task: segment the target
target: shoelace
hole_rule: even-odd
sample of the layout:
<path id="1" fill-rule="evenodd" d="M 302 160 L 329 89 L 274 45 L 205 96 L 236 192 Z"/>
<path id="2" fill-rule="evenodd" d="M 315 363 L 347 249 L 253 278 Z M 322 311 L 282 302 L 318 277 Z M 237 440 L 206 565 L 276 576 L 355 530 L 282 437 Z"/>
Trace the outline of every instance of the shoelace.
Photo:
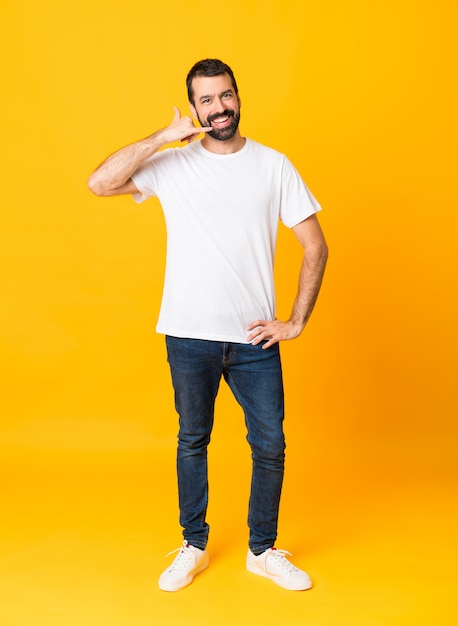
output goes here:
<path id="1" fill-rule="evenodd" d="M 298 569 L 286 558 L 286 555 L 292 556 L 292 554 L 286 550 L 282 550 L 274 548 L 270 552 L 268 556 L 269 560 L 271 558 L 274 560 L 275 566 L 287 573 Z"/>
<path id="2" fill-rule="evenodd" d="M 188 545 L 184 543 L 184 545 L 168 553 L 166 556 L 167 557 L 177 552 L 179 553 L 169 568 L 169 571 L 174 570 L 184 570 L 188 567 L 190 562 L 194 560 L 192 552 Z"/>

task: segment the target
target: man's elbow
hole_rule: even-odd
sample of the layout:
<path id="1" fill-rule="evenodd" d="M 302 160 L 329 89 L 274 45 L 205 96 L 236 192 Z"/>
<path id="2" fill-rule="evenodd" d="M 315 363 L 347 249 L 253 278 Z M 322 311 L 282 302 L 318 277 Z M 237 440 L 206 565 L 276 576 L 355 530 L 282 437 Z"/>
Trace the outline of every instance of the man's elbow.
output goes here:
<path id="1" fill-rule="evenodd" d="M 109 191 L 103 183 L 103 182 L 97 179 L 97 177 L 92 174 L 88 179 L 88 187 L 91 192 L 97 196 L 105 196 L 109 195 Z"/>
<path id="2" fill-rule="evenodd" d="M 327 244 L 326 241 L 322 240 L 324 241 L 321 244 L 321 255 L 324 260 L 326 263 L 329 255 L 329 249 Z"/>
<path id="3" fill-rule="evenodd" d="M 325 240 L 321 243 L 320 250 L 320 260 L 324 271 L 325 268 L 328 260 L 329 253 L 329 249 L 327 244 Z"/>
<path id="4" fill-rule="evenodd" d="M 304 247 L 313 253 L 315 256 L 327 259 L 329 251 L 327 243 L 323 235 L 319 234 L 322 236 L 316 238 L 311 241 Z"/>
<path id="5" fill-rule="evenodd" d="M 304 256 L 312 262 L 318 266 L 320 266 L 324 269 L 327 263 L 329 251 L 326 241 L 322 237 L 322 239 L 311 242 L 304 250 Z"/>

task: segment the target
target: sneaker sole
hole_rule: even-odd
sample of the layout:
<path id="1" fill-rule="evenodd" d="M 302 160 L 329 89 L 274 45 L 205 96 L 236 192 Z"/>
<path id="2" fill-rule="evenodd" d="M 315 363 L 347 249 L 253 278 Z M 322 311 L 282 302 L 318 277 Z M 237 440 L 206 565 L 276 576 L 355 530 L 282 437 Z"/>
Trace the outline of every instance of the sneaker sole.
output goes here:
<path id="1" fill-rule="evenodd" d="M 279 586 L 285 589 L 296 591 L 304 591 L 312 588 L 313 584 L 312 581 L 310 581 L 304 585 L 296 586 L 286 583 L 280 579 L 272 575 L 270 575 L 247 560 L 246 567 L 249 572 L 265 578 L 272 581 Z"/>
<path id="2" fill-rule="evenodd" d="M 184 581 L 177 586 L 167 585 L 163 583 L 159 580 L 159 588 L 163 591 L 171 592 L 175 592 L 183 589 L 189 585 L 193 580 L 195 576 L 204 570 L 208 567 L 209 563 L 208 559 L 197 566 L 189 575 Z"/>

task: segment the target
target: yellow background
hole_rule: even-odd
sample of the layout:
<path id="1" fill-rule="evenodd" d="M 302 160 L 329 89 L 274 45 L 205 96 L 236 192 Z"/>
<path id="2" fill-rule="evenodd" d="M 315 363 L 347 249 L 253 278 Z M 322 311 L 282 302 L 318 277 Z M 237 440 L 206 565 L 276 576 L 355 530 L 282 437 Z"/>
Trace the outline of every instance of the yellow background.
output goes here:
<path id="1" fill-rule="evenodd" d="M 456 624 L 457 404 L 456 206 L 457 8 L 453 1 L 292 1 L 250 0 L 220 3 L 83 0 L 3 0 L 1 7 L 1 140 L 0 289 L 2 513 L 0 523 L 0 623 L 4 626 L 113 626 L 276 623 L 348 626 Z M 163 126 L 173 118 L 173 104 L 188 112 L 184 79 L 195 60 L 217 55 L 234 68 L 242 100 L 242 133 L 288 154 L 324 208 L 320 218 L 331 251 L 326 280 L 314 315 L 301 339 L 283 345 L 287 408 L 287 467 L 278 546 L 294 551 L 294 561 L 311 573 L 316 587 L 306 594 L 287 592 L 243 570 L 247 539 L 246 516 L 250 463 L 241 412 L 228 392 L 222 388 L 211 450 L 210 568 L 178 595 L 159 592 L 156 579 L 167 563 L 163 554 L 179 545 L 174 465 L 176 420 L 162 338 L 154 333 L 164 270 L 165 231 L 159 205 L 153 200 L 138 207 L 130 198 L 97 199 L 86 189 L 86 177 L 108 153 Z M 301 252 L 289 231 L 280 230 L 276 271 L 279 316 L 287 317 L 295 292 Z"/>

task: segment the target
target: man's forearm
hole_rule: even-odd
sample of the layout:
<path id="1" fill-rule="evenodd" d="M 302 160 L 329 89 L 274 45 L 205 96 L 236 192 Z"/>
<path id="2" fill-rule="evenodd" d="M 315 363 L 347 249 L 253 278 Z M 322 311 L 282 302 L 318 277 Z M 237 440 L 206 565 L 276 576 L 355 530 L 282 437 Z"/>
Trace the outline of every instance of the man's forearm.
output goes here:
<path id="1" fill-rule="evenodd" d="M 289 322 L 296 326 L 300 326 L 302 330 L 307 322 L 314 308 L 320 289 L 324 273 L 328 255 L 328 251 L 325 241 L 316 244 L 305 248 L 300 273 L 298 291 L 293 306 Z"/>
<path id="2" fill-rule="evenodd" d="M 279 341 L 297 338 L 301 334 L 312 312 L 320 290 L 328 255 L 328 248 L 316 216 L 313 215 L 292 228 L 304 251 L 299 277 L 298 289 L 290 317 L 287 321 L 276 320 L 255 320 L 247 326 L 248 333 L 247 340 L 256 345 L 264 340 L 263 349 L 267 349 Z"/>
<path id="3" fill-rule="evenodd" d="M 162 131 L 158 131 L 151 136 L 122 148 L 111 155 L 94 171 L 89 178 L 88 183 L 89 188 L 97 195 L 108 195 L 120 188 L 128 181 L 132 174 L 136 171 L 143 161 L 156 152 L 166 144 Z"/>
<path id="4" fill-rule="evenodd" d="M 168 126 L 159 130 L 148 137 L 125 147 L 112 154 L 99 166 L 89 178 L 88 183 L 89 188 L 97 195 L 115 195 L 119 193 L 132 193 L 133 184 L 128 184 L 131 176 L 145 160 L 166 145 L 178 141 L 192 141 L 202 132 L 210 132 L 213 127 L 196 128 L 190 116 L 181 117 L 180 109 L 174 106 L 174 118 Z"/>

